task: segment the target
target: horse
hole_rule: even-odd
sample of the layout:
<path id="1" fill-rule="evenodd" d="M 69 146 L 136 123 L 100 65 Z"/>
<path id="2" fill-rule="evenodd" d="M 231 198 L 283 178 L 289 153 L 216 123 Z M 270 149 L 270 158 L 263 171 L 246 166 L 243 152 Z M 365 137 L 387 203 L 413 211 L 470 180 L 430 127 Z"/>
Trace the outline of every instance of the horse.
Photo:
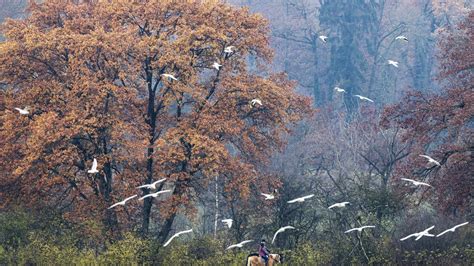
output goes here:
<path id="1" fill-rule="evenodd" d="M 247 266 L 265 266 L 265 261 L 257 253 L 253 253 L 247 256 Z M 275 264 L 282 263 L 283 261 L 283 255 L 281 254 L 270 254 L 269 257 L 268 261 L 267 266 L 272 266 Z"/>

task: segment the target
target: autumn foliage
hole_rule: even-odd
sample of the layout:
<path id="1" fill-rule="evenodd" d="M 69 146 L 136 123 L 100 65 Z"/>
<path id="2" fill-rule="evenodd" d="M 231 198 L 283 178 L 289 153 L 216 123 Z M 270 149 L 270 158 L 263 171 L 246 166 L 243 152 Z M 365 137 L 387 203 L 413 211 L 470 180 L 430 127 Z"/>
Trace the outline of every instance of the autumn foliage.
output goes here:
<path id="1" fill-rule="evenodd" d="M 114 231 L 122 226 L 142 224 L 143 230 L 148 231 L 150 216 L 154 215 L 163 223 L 161 237 L 166 238 L 174 218 L 178 212 L 193 213 L 193 204 L 217 174 L 223 179 L 225 190 L 244 200 L 251 196 L 251 187 L 269 184 L 269 175 L 260 175 L 258 166 L 267 163 L 271 153 L 281 148 L 291 125 L 309 113 L 309 99 L 296 94 L 292 83 L 283 74 L 273 73 L 266 66 L 273 58 L 268 42 L 268 24 L 263 18 L 243 8 L 233 8 L 227 4 L 193 1 L 107 1 L 46 1 L 41 4 L 29 4 L 29 18 L 22 20 L 7 20 L 2 29 L 7 41 L 0 43 L 0 81 L 3 87 L 0 122 L 1 201 L 3 206 L 19 203 L 33 207 L 49 207 L 57 209 L 75 221 L 101 220 L 107 228 Z M 124 207 L 107 210 L 109 205 L 134 194 L 148 194 L 148 190 L 139 191 L 135 187 L 161 178 L 168 178 L 162 188 L 172 189 L 172 193 L 154 200 L 134 201 Z M 87 174 L 94 158 L 99 161 L 99 174 Z M 30 107 L 29 115 L 19 116 L 14 107 Z M 256 97 L 264 104 L 252 106 L 248 103 Z M 224 53 L 226 46 L 236 46 L 233 53 Z M 177 81 L 165 78 L 161 74 L 173 74 Z M 223 65 L 219 70 L 212 68 L 214 61 Z"/>

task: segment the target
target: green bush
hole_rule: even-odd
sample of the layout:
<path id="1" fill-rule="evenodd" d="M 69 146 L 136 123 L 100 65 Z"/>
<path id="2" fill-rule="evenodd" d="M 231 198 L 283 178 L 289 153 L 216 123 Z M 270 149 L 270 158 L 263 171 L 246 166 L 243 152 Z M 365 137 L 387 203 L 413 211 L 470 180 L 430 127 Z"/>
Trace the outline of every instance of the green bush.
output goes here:
<path id="1" fill-rule="evenodd" d="M 133 265 L 140 264 L 147 260 L 147 258 L 150 254 L 151 241 L 140 238 L 130 233 L 125 234 L 123 239 L 116 242 L 106 247 L 106 251 L 99 256 L 98 260 L 101 264 L 112 265 Z"/>

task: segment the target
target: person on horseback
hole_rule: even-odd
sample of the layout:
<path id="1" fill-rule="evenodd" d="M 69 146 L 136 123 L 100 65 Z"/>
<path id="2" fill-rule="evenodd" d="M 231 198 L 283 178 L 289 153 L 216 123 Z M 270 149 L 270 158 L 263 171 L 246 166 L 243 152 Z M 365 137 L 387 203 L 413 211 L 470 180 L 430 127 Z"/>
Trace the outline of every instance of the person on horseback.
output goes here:
<path id="1" fill-rule="evenodd" d="M 265 261 L 265 265 L 267 265 L 269 258 L 270 250 L 268 250 L 265 244 L 267 244 L 266 243 L 264 239 L 262 239 L 260 244 L 259 251 L 259 256 Z"/>

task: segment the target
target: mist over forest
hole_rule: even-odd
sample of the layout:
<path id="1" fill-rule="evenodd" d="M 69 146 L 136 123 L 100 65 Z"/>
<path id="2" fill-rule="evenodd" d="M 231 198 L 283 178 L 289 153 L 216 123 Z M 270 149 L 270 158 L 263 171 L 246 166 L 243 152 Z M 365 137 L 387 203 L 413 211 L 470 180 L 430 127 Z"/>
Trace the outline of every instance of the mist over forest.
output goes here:
<path id="1" fill-rule="evenodd" d="M 474 12 L 471 0 L 374 0 L 120 1 L 0 0 L 0 225 L 0 265 L 266 265 L 285 264 L 294 265 L 472 265 L 474 261 L 474 155 Z"/>

